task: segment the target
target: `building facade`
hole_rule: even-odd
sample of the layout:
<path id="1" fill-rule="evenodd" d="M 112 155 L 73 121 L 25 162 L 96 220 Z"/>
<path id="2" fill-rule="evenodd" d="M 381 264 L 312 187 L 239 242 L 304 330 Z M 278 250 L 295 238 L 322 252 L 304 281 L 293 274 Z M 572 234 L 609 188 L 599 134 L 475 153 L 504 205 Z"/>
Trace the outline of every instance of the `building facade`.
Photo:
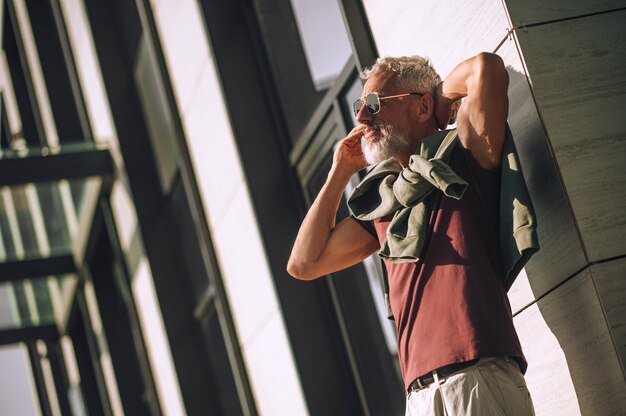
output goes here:
<path id="1" fill-rule="evenodd" d="M 509 74 L 509 121 L 538 218 L 541 248 L 508 292 L 516 325 L 529 366 L 526 378 L 538 415 L 619 415 L 626 407 L 626 242 L 626 197 L 626 117 L 626 1 L 578 1 L 498 0 L 453 1 L 307 0 L 2 0 L 1 4 L 0 117 L 0 413 L 59 415 L 404 415 L 404 401 L 393 328 L 384 311 L 380 262 L 373 257 L 352 268 L 312 282 L 296 281 L 285 272 L 288 255 L 303 216 L 327 176 L 334 146 L 355 124 L 350 105 L 362 92 L 358 73 L 378 56 L 419 54 L 430 57 L 442 76 L 479 51 L 492 51 L 504 58 Z"/>

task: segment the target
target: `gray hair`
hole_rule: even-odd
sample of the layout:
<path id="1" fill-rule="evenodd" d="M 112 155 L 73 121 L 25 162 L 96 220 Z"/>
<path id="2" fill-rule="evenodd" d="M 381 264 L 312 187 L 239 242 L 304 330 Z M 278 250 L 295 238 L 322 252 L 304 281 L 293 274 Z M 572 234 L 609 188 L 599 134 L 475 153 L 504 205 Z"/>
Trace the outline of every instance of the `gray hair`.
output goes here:
<path id="1" fill-rule="evenodd" d="M 393 76 L 397 86 L 405 88 L 411 92 L 434 93 L 437 86 L 442 80 L 429 59 L 416 55 L 412 56 L 388 57 L 378 58 L 374 65 L 369 68 L 364 69 L 360 75 L 362 79 L 366 80 L 373 75 L 380 76 Z"/>

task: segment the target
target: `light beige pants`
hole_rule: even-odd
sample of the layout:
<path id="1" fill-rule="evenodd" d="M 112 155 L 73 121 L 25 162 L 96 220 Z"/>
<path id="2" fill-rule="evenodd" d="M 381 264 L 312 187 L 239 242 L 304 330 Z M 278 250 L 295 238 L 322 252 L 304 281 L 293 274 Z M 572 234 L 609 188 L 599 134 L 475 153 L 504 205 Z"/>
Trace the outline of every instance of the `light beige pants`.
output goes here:
<path id="1" fill-rule="evenodd" d="M 406 416 L 519 416 L 534 416 L 534 411 L 531 399 L 524 378 L 515 362 L 508 358 L 486 358 L 480 360 L 476 365 L 460 371 L 444 379 L 437 378 L 434 384 L 417 391 L 412 391 L 407 397 Z"/>

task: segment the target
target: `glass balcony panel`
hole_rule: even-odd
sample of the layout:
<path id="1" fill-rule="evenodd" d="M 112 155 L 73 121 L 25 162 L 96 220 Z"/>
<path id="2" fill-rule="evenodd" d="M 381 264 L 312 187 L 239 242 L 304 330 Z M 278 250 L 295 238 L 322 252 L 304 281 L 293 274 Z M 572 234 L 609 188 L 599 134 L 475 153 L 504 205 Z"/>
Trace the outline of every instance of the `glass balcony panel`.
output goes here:
<path id="1" fill-rule="evenodd" d="M 78 279 L 77 275 L 69 274 L 70 275 L 53 276 L 9 282 L 0 283 L 0 331 L 10 329 L 22 329 L 35 326 L 54 325 L 59 325 L 63 323 L 69 311 L 70 301 L 76 290 Z"/>
<path id="2" fill-rule="evenodd" d="M 98 197 L 102 179 L 98 177 L 85 178 L 0 187 L 0 230 L 2 243 L 4 250 L 0 250 L 0 262 L 4 262 L 51 257 L 61 255 L 71 255 L 78 236 L 78 225 L 82 216 L 90 213 L 84 211 L 93 209 L 95 201 Z"/>
<path id="3" fill-rule="evenodd" d="M 56 326 L 61 333 L 66 325 L 69 313 L 79 282 L 77 271 L 80 267 L 99 200 L 111 184 L 114 171 L 114 165 L 109 151 L 89 143 L 47 148 L 0 149 L 0 334 L 5 342 L 41 334 L 32 330 L 38 327 Z"/>

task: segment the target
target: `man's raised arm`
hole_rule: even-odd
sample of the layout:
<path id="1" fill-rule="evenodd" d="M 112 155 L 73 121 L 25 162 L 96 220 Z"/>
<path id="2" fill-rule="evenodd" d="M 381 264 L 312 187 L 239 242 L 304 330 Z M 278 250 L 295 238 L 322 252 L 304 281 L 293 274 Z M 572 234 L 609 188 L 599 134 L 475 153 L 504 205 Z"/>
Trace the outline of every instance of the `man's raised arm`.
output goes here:
<path id="1" fill-rule="evenodd" d="M 289 259 L 287 270 L 293 277 L 304 280 L 311 280 L 348 267 L 360 262 L 380 247 L 378 241 L 352 218 L 346 218 L 335 226 L 335 219 L 342 194 L 352 175 L 367 166 L 361 148 L 361 139 L 365 125 L 352 130 L 347 137 L 340 141 L 333 157 L 333 164 L 326 182 L 310 208 L 300 228 Z"/>
<path id="2" fill-rule="evenodd" d="M 475 160 L 483 167 L 489 169 L 494 168 L 500 165 L 508 110 L 508 100 L 507 93 L 509 77 L 503 62 L 499 56 L 489 53 L 481 53 L 458 65 L 437 88 L 436 99 L 436 114 L 440 128 L 445 128 L 444 122 L 448 120 L 452 103 L 462 98 L 467 97 L 459 112 L 457 120 L 457 127 L 461 144 L 469 150 Z"/>

